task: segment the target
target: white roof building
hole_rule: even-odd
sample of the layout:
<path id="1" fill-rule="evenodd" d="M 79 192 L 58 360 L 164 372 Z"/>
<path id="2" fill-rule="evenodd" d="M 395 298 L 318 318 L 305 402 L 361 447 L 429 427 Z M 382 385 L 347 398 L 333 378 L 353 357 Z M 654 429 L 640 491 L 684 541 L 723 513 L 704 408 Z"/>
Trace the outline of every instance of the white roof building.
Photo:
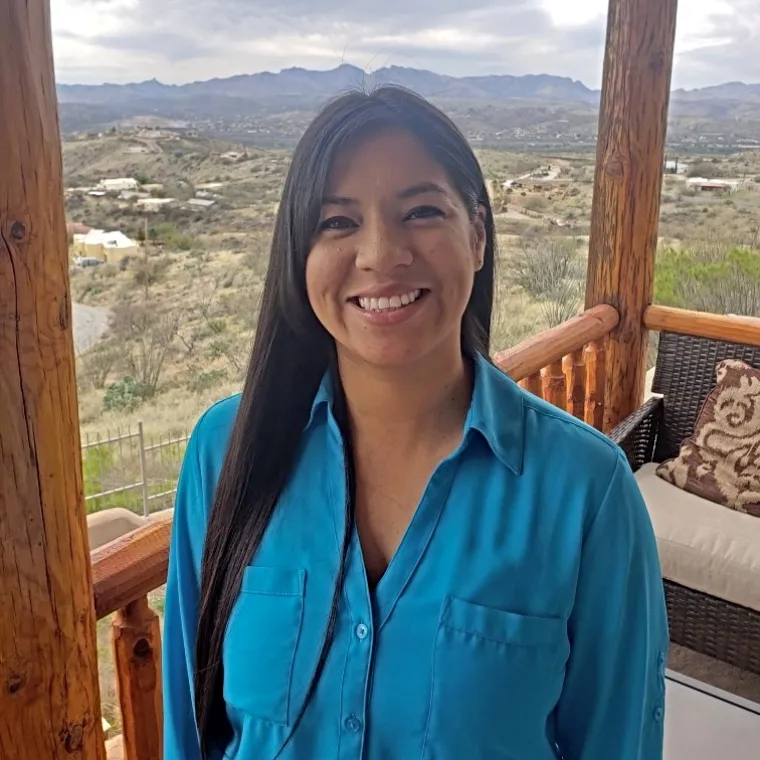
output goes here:
<path id="1" fill-rule="evenodd" d="M 136 201 L 137 205 L 150 210 L 155 210 L 162 206 L 175 202 L 175 199 L 171 198 L 151 198 L 141 198 Z"/>
<path id="2" fill-rule="evenodd" d="M 136 179 L 130 178 L 116 178 L 114 179 L 104 179 L 100 181 L 99 186 L 101 189 L 107 192 L 121 192 L 127 190 L 135 190 L 139 188 L 139 183 Z"/>

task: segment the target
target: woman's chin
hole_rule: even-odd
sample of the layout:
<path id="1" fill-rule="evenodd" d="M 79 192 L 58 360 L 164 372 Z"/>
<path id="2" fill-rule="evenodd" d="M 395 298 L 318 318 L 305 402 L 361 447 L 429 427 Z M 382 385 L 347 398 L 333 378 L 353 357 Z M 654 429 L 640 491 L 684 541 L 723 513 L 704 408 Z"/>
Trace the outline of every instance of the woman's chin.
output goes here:
<path id="1" fill-rule="evenodd" d="M 360 348 L 349 349 L 348 353 L 354 361 L 381 371 L 401 369 L 415 365 L 425 356 L 426 352 L 420 349 L 421 344 L 416 341 L 405 344 L 395 340 L 394 345 L 369 345 L 365 342 Z"/>

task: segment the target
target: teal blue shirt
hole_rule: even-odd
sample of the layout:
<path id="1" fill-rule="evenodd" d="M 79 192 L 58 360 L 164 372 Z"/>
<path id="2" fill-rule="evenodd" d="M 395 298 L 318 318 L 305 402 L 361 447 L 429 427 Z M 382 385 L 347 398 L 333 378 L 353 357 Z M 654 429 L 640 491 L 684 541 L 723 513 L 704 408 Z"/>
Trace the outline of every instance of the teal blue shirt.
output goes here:
<path id="1" fill-rule="evenodd" d="M 338 569 L 346 496 L 341 436 L 331 410 L 331 382 L 326 378 L 316 396 L 295 467 L 258 552 L 247 569 L 225 636 L 223 693 L 234 736 L 223 757 L 236 760 L 659 760 L 662 754 L 667 622 L 656 544 L 646 509 L 624 456 L 607 438 L 526 392 L 482 358 L 477 360 L 473 396 L 460 447 L 435 470 L 395 556 L 374 591 L 369 590 L 357 535 L 352 538 L 336 630 L 321 678 L 295 734 L 289 736 L 318 660 Z M 239 400 L 236 396 L 211 407 L 199 421 L 188 445 L 177 495 L 167 590 L 164 641 L 165 760 L 198 760 L 192 690 L 202 551 L 209 509 Z"/>

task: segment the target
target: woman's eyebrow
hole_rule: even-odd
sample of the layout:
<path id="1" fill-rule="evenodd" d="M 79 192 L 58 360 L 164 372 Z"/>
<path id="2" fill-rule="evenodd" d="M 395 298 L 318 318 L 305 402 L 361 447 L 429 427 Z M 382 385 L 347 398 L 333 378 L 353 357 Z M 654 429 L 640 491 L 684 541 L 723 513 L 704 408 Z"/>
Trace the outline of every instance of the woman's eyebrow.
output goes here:
<path id="1" fill-rule="evenodd" d="M 448 197 L 449 193 L 440 185 L 431 181 L 425 181 L 416 184 L 398 193 L 397 197 L 401 199 L 408 199 L 415 196 L 427 193 L 437 193 Z"/>
<path id="2" fill-rule="evenodd" d="M 343 206 L 358 205 L 358 200 L 344 196 L 328 195 L 323 197 L 322 201 L 322 205 L 330 205 Z"/>
<path id="3" fill-rule="evenodd" d="M 423 181 L 407 188 L 397 193 L 397 198 L 402 199 L 408 199 L 421 194 L 430 193 L 436 193 L 448 197 L 449 193 L 440 185 L 431 181 Z M 322 201 L 322 205 L 328 205 L 345 206 L 358 205 L 358 200 L 347 196 L 331 195 L 326 195 Z"/>

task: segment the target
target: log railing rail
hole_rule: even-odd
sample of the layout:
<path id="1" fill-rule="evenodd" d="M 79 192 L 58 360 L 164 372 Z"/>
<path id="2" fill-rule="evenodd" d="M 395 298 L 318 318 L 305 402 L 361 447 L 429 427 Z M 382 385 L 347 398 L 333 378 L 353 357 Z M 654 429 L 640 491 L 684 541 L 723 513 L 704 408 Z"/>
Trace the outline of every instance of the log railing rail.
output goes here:
<path id="1" fill-rule="evenodd" d="M 545 331 L 494 357 L 494 362 L 524 388 L 554 405 L 564 409 L 574 416 L 601 430 L 603 424 L 605 376 L 605 341 L 618 324 L 619 316 L 617 310 L 610 305 L 599 305 L 552 329 Z"/>
<path id="2" fill-rule="evenodd" d="M 654 332 L 670 332 L 728 342 L 740 343 L 760 347 L 760 319 L 750 317 L 721 315 L 653 305 L 648 308 L 644 316 L 644 324 L 647 329 Z"/>
<path id="3" fill-rule="evenodd" d="M 162 735 L 161 642 L 158 616 L 148 605 L 148 593 L 163 585 L 167 579 L 171 518 L 162 518 L 91 552 L 94 602 L 96 617 L 100 619 L 114 613 L 111 630 L 112 650 L 122 722 L 122 742 L 123 760 L 162 760 Z"/>
<path id="4" fill-rule="evenodd" d="M 96 618 L 101 619 L 156 589 L 166 581 L 171 527 L 171 519 L 164 519 L 149 524 L 91 552 L 91 558 Z"/>

